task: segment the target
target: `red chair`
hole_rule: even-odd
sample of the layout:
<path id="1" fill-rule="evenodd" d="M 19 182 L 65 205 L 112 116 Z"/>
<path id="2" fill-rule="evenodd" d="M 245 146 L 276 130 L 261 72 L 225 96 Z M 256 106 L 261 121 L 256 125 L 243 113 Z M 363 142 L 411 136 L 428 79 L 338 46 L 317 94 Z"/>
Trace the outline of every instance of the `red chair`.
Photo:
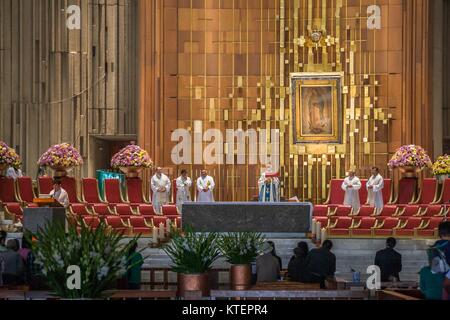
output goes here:
<path id="1" fill-rule="evenodd" d="M 4 205 L 10 203 L 17 203 L 18 201 L 16 197 L 15 186 L 14 179 L 7 177 L 0 177 L 0 204 L 3 203 Z"/>
<path id="2" fill-rule="evenodd" d="M 378 219 L 383 219 L 387 218 L 394 217 L 398 214 L 398 207 L 395 205 L 385 205 L 381 211 L 376 217 Z"/>
<path id="3" fill-rule="evenodd" d="M 105 178 L 104 183 L 105 201 L 113 205 L 121 203 L 128 203 L 128 202 L 124 200 L 122 194 L 120 184 L 120 180 L 118 179 L 106 179 Z"/>
<path id="4" fill-rule="evenodd" d="M 334 208 L 340 205 L 343 205 L 345 195 L 345 191 L 342 188 L 343 179 L 332 179 L 330 182 L 330 187 L 327 200 L 324 204 L 330 206 L 328 207 Z"/>
<path id="5" fill-rule="evenodd" d="M 61 186 L 68 194 L 70 204 L 71 203 L 80 203 L 80 201 L 77 194 L 76 182 L 75 178 L 71 177 L 63 177 L 61 180 Z"/>
<path id="6" fill-rule="evenodd" d="M 327 234 L 330 236 L 349 236 L 349 231 L 353 221 L 352 218 L 346 217 L 338 217 L 335 222 L 328 226 L 327 227 Z"/>
<path id="7" fill-rule="evenodd" d="M 327 205 L 315 205 L 313 209 L 313 216 L 316 217 L 324 217 L 328 216 L 329 210 Z"/>
<path id="8" fill-rule="evenodd" d="M 179 216 L 176 205 L 163 205 L 162 207 L 162 211 L 163 215 L 168 216 Z"/>
<path id="9" fill-rule="evenodd" d="M 423 181 L 418 197 L 414 204 L 418 204 L 421 208 L 424 208 L 433 203 L 437 200 L 438 196 L 438 188 L 437 180 L 433 178 L 425 178 Z"/>
<path id="10" fill-rule="evenodd" d="M 36 198 L 36 196 L 33 189 L 33 186 L 31 177 L 20 177 L 16 179 L 17 187 L 17 194 L 18 200 L 25 204 L 26 206 L 33 207 L 37 206 L 37 205 L 33 203 L 34 198 Z"/>
<path id="11" fill-rule="evenodd" d="M 91 204 L 93 204 L 106 203 L 100 198 L 99 193 L 98 183 L 97 179 L 93 178 L 84 178 L 83 177 L 81 186 L 82 190 L 82 200 L 86 203 Z"/>
<path id="12" fill-rule="evenodd" d="M 175 204 L 176 204 L 177 187 L 176 180 L 178 179 L 173 179 L 172 182 L 172 203 Z"/>
<path id="13" fill-rule="evenodd" d="M 6 203 L 4 206 L 4 211 L 5 209 L 6 216 L 10 216 L 13 221 L 22 221 L 23 217 L 23 210 L 20 204 L 21 203 Z"/>
<path id="14" fill-rule="evenodd" d="M 414 237 L 415 231 L 418 228 L 422 225 L 422 220 L 421 218 L 413 217 L 409 217 L 409 218 L 403 221 L 399 227 L 394 229 L 394 235 L 398 237 L 405 237 L 410 238 Z"/>
<path id="15" fill-rule="evenodd" d="M 152 205 L 139 205 L 137 209 L 138 215 L 145 216 L 152 216 L 156 215 L 156 213 Z"/>
<path id="16" fill-rule="evenodd" d="M 441 194 L 439 199 L 438 199 L 437 203 L 448 204 L 450 203 L 450 179 L 446 178 L 444 181 Z"/>
<path id="17" fill-rule="evenodd" d="M 123 217 L 113 216 L 106 216 L 105 221 L 108 227 L 109 226 L 113 230 L 121 232 L 125 234 L 130 234 L 130 226 L 126 223 L 124 221 L 122 218 Z"/>
<path id="18" fill-rule="evenodd" d="M 350 229 L 350 236 L 353 237 L 372 237 L 373 235 L 373 229 L 376 225 L 377 221 L 375 218 L 371 217 L 364 216 L 358 221 L 354 220 L 352 227 Z"/>
<path id="19" fill-rule="evenodd" d="M 335 217 L 347 217 L 351 215 L 352 213 L 352 208 L 351 206 L 343 205 L 341 206 L 336 207 L 335 211 L 330 213 L 330 216 Z"/>
<path id="20" fill-rule="evenodd" d="M 443 221 L 443 218 L 432 217 L 428 221 L 424 220 L 422 221 L 422 225 L 419 227 L 415 229 L 415 237 L 426 238 L 437 238 L 438 236 L 438 228 L 439 224 Z"/>
<path id="21" fill-rule="evenodd" d="M 438 204 L 439 205 L 429 205 L 424 209 L 420 215 L 421 217 L 426 218 L 439 217 L 444 216 L 445 212 L 444 211 L 444 207 Z"/>
<path id="22" fill-rule="evenodd" d="M 313 220 L 314 222 L 319 223 L 320 223 L 320 228 L 326 228 L 328 226 L 330 219 L 329 221 L 328 217 L 314 217 Z"/>
<path id="23" fill-rule="evenodd" d="M 136 215 L 131 206 L 132 205 L 126 204 L 116 204 L 116 205 L 113 210 L 115 214 L 125 218 L 125 217 L 128 218 L 128 217 Z"/>
<path id="24" fill-rule="evenodd" d="M 127 190 L 127 201 L 130 202 L 133 207 L 137 207 L 140 204 L 148 204 L 149 202 L 144 195 L 142 185 L 142 179 L 140 178 L 131 178 L 133 179 L 128 179 L 126 180 Z"/>
<path id="25" fill-rule="evenodd" d="M 38 193 L 41 194 L 49 194 L 53 189 L 53 180 L 51 177 L 45 176 L 41 176 L 43 177 L 38 177 Z"/>
<path id="26" fill-rule="evenodd" d="M 354 215 L 355 218 L 360 217 L 369 217 L 374 215 L 375 213 L 375 208 L 370 206 L 361 206 L 359 211 Z"/>
<path id="27" fill-rule="evenodd" d="M 382 190 L 383 200 L 384 204 L 388 204 L 391 203 L 393 190 L 392 185 L 392 180 L 390 179 L 384 179 L 384 186 Z"/>
<path id="28" fill-rule="evenodd" d="M 400 224 L 400 220 L 397 218 L 386 217 L 388 218 L 386 218 L 382 220 L 377 220 L 377 224 L 374 228 L 373 231 L 373 235 L 375 236 L 388 237 L 393 235 L 393 229 L 397 228 Z"/>
<path id="29" fill-rule="evenodd" d="M 368 180 L 366 179 L 361 179 L 361 186 L 362 186 L 359 191 L 360 204 L 363 205 L 367 204 L 368 198 L 368 192 L 366 186 Z"/>
<path id="30" fill-rule="evenodd" d="M 69 207 L 69 213 L 76 217 L 81 217 L 93 215 L 93 213 L 85 204 L 79 203 L 71 203 Z"/>
<path id="31" fill-rule="evenodd" d="M 129 223 L 132 228 L 133 233 L 135 234 L 148 235 L 152 235 L 153 233 L 153 227 L 150 222 L 149 224 L 147 221 L 144 217 L 140 216 L 131 216 L 129 219 Z"/>
<path id="32" fill-rule="evenodd" d="M 153 216 L 149 219 L 151 219 L 151 224 L 156 227 L 159 228 L 159 227 L 162 222 L 164 226 L 166 226 L 166 222 L 168 218 L 169 217 L 163 216 Z"/>
<path id="33" fill-rule="evenodd" d="M 92 206 L 92 210 L 94 214 L 94 215 L 101 216 L 107 216 L 115 214 L 111 211 L 111 210 L 107 204 L 95 204 Z"/>
<path id="34" fill-rule="evenodd" d="M 99 226 L 100 222 L 99 218 L 94 216 L 86 216 L 84 217 L 83 218 L 83 222 L 85 226 L 95 230 Z"/>
<path id="35" fill-rule="evenodd" d="M 392 202 L 401 205 L 406 205 L 414 202 L 414 200 L 416 193 L 416 189 L 417 181 L 416 179 L 406 178 L 402 178 L 399 182 L 398 193 L 397 198 Z"/>
<path id="36" fill-rule="evenodd" d="M 406 205 L 402 210 L 398 212 L 397 216 L 402 218 L 406 218 L 415 216 L 419 214 L 420 212 L 420 207 L 417 205 Z"/>

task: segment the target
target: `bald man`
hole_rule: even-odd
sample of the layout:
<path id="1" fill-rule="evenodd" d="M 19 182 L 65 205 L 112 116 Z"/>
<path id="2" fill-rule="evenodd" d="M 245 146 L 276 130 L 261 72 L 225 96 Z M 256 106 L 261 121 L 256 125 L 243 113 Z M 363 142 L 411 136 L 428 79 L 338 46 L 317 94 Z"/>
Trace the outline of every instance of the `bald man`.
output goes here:
<path id="1" fill-rule="evenodd" d="M 360 208 L 360 204 L 359 191 L 361 188 L 361 182 L 359 178 L 355 176 L 355 171 L 350 170 L 347 177 L 344 180 L 342 184 L 342 188 L 345 192 L 344 205 L 348 205 L 352 206 L 354 214 L 358 212 Z"/>
<path id="2" fill-rule="evenodd" d="M 208 175 L 206 170 L 202 170 L 201 172 L 201 176 L 197 179 L 197 189 L 198 193 L 197 202 L 214 202 L 214 200 L 213 191 L 215 186 L 214 179 L 210 176 Z"/>

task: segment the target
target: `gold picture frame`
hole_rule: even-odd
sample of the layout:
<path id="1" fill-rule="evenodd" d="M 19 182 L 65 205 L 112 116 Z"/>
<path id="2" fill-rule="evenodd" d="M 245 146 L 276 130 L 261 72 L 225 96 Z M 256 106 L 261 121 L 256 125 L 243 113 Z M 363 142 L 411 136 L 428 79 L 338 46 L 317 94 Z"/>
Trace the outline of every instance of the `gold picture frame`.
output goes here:
<path id="1" fill-rule="evenodd" d="M 290 77 L 291 95 L 291 107 L 293 119 L 294 144 L 342 144 L 343 128 L 342 88 L 343 78 L 343 73 L 337 72 L 332 73 L 292 73 Z"/>

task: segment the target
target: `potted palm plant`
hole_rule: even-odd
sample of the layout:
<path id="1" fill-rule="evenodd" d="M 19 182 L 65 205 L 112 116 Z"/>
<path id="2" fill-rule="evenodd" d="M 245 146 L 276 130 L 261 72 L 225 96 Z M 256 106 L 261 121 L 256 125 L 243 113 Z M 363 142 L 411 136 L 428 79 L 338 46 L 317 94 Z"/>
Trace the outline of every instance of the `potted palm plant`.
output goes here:
<path id="1" fill-rule="evenodd" d="M 95 230 L 82 223 L 78 230 L 76 225 L 70 225 L 67 232 L 63 223 L 50 223 L 43 229 L 38 230 L 36 234 L 29 236 L 33 244 L 33 252 L 36 257 L 35 261 L 47 285 L 55 296 L 64 299 L 95 299 L 102 298 L 104 291 L 113 288 L 119 279 L 125 275 L 128 268 L 130 268 L 128 257 L 130 250 L 137 241 L 138 237 L 133 238 L 130 242 L 125 241 L 122 233 L 109 230 L 105 223 L 101 222 Z"/>
<path id="2" fill-rule="evenodd" d="M 257 256 L 258 256 L 265 241 L 265 239 L 261 233 L 247 232 L 242 232 L 240 233 L 230 233 L 221 235 L 218 242 L 222 254 L 231 265 L 230 270 L 230 284 L 232 290 L 247 290 L 251 285 L 251 263 L 255 261 Z"/>
<path id="3" fill-rule="evenodd" d="M 210 291 L 208 274 L 212 267 L 212 264 L 220 257 L 220 251 L 216 245 L 217 237 L 217 233 L 195 233 L 190 227 L 186 227 L 184 231 L 176 230 L 171 230 L 171 240 L 163 247 L 163 251 L 167 254 L 173 263 L 172 270 L 178 273 L 178 294 L 183 297 L 187 291 L 201 291 L 203 296 L 210 296 Z"/>

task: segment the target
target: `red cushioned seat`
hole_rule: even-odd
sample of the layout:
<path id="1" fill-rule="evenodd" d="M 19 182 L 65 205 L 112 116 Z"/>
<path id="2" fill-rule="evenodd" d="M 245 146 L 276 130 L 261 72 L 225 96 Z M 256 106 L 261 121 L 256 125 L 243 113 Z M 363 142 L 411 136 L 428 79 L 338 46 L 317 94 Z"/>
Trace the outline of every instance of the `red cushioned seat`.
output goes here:
<path id="1" fill-rule="evenodd" d="M 444 215 L 443 214 L 444 209 L 442 205 L 428 205 L 422 212 L 423 217 L 427 217 L 431 218 L 432 217 Z"/>
<path id="2" fill-rule="evenodd" d="M 443 221 L 443 218 L 433 217 L 423 223 L 422 226 L 416 229 L 416 236 L 420 237 L 431 238 L 436 238 L 438 235 L 438 228 L 439 224 Z"/>
<path id="3" fill-rule="evenodd" d="M 23 210 L 20 204 L 21 203 L 6 203 L 4 206 L 5 213 L 11 216 L 13 220 L 17 220 L 21 221 L 23 217 Z"/>
<path id="4" fill-rule="evenodd" d="M 151 219 L 152 225 L 159 228 L 160 223 L 163 223 L 165 227 L 166 225 L 166 220 L 169 218 L 165 216 L 153 216 L 149 219 Z"/>
<path id="5" fill-rule="evenodd" d="M 106 216 L 105 220 L 107 225 L 113 229 L 120 232 L 126 233 L 129 231 L 129 227 L 128 226 L 121 217 L 115 216 Z"/>
<path id="6" fill-rule="evenodd" d="M 361 205 L 365 205 L 367 203 L 368 199 L 368 192 L 366 186 L 368 180 L 366 179 L 361 179 L 361 186 L 363 186 L 359 189 L 359 193 L 360 203 Z"/>
<path id="7" fill-rule="evenodd" d="M 437 186 L 438 188 L 437 180 L 433 178 L 425 178 L 423 181 L 419 196 L 417 200 L 417 204 L 422 208 L 427 206 L 435 201 L 437 197 Z"/>
<path id="8" fill-rule="evenodd" d="M 420 207 L 417 205 L 406 205 L 402 210 L 402 211 L 398 213 L 398 217 L 399 216 L 402 218 L 412 217 L 419 214 L 420 212 Z"/>
<path id="9" fill-rule="evenodd" d="M 334 206 L 341 205 L 342 205 L 344 201 L 345 193 L 343 189 L 342 191 L 342 184 L 344 180 L 342 179 L 332 179 L 330 182 L 330 187 L 327 202 L 326 200 L 325 204 Z"/>
<path id="10" fill-rule="evenodd" d="M 112 215 L 113 213 L 107 204 L 94 204 L 92 207 L 93 213 L 96 215 L 101 216 L 105 216 Z"/>
<path id="11" fill-rule="evenodd" d="M 92 216 L 86 216 L 84 217 L 83 218 L 83 223 L 88 227 L 95 229 L 99 226 L 100 222 L 99 218 Z"/>
<path id="12" fill-rule="evenodd" d="M 414 237 L 415 229 L 420 227 L 422 223 L 422 219 L 421 218 L 413 217 L 409 217 L 409 218 L 403 221 L 402 220 L 402 225 L 398 228 L 394 229 L 394 235 L 400 237 Z"/>
<path id="13" fill-rule="evenodd" d="M 376 224 L 377 220 L 375 218 L 371 217 L 362 217 L 361 219 L 350 228 L 350 234 L 351 236 L 362 237 L 368 237 L 372 236 L 372 228 L 374 228 Z"/>
<path id="14" fill-rule="evenodd" d="M 61 180 L 61 186 L 68 194 L 70 204 L 71 203 L 80 203 L 80 201 L 78 198 L 75 178 L 71 177 L 63 177 Z"/>
<path id="15" fill-rule="evenodd" d="M 83 201 L 89 204 L 94 204 L 103 203 L 104 201 L 100 198 L 99 194 L 98 183 L 97 179 L 93 178 L 84 178 L 83 177 L 81 186 L 82 188 L 82 197 Z"/>
<path id="16" fill-rule="evenodd" d="M 0 203 L 17 203 L 18 201 L 16 197 L 14 182 L 14 179 L 7 177 L 0 177 Z"/>
<path id="17" fill-rule="evenodd" d="M 361 206 L 359 212 L 358 212 L 356 217 L 369 217 L 375 214 L 375 208 L 370 206 Z"/>
<path id="18" fill-rule="evenodd" d="M 397 205 L 385 205 L 381 211 L 379 215 L 377 215 L 377 218 L 380 219 L 384 219 L 389 217 L 393 217 L 398 213 L 398 209 Z"/>
<path id="19" fill-rule="evenodd" d="M 313 210 L 313 216 L 316 217 L 326 217 L 328 214 L 328 205 L 314 205 Z"/>
<path id="20" fill-rule="evenodd" d="M 162 207 L 162 211 L 163 215 L 168 216 L 177 216 L 179 215 L 177 209 L 176 205 L 163 205 Z"/>
<path id="21" fill-rule="evenodd" d="M 394 203 L 397 203 L 401 205 L 409 204 L 413 202 L 415 197 L 417 180 L 416 179 L 406 178 L 402 178 L 399 182 L 397 201 Z"/>
<path id="22" fill-rule="evenodd" d="M 326 228 L 328 225 L 328 221 L 329 221 L 328 217 L 314 217 L 313 219 L 316 223 L 320 223 L 320 227 L 322 228 Z"/>
<path id="23" fill-rule="evenodd" d="M 42 177 L 38 177 L 38 193 L 41 194 L 49 194 L 53 189 L 53 180 L 51 177 L 45 176 L 40 176 Z"/>
<path id="24" fill-rule="evenodd" d="M 20 177 L 15 181 L 17 182 L 18 200 L 25 203 L 27 205 L 32 206 L 36 205 L 33 202 L 34 198 L 36 197 L 34 193 L 31 177 Z"/>
<path id="25" fill-rule="evenodd" d="M 122 217 L 129 217 L 137 214 L 132 210 L 132 207 L 128 204 L 117 204 L 114 208 L 114 212 L 118 215 Z"/>
<path id="26" fill-rule="evenodd" d="M 138 214 L 144 216 L 152 216 L 156 215 L 156 213 L 153 206 L 151 205 L 139 205 L 138 208 Z"/>
<path id="27" fill-rule="evenodd" d="M 69 207 L 69 211 L 72 215 L 77 216 L 82 216 L 80 217 L 88 216 L 93 214 L 91 210 L 87 207 L 87 205 L 80 203 L 71 203 Z"/>
<path id="28" fill-rule="evenodd" d="M 127 200 L 131 203 L 133 207 L 137 207 L 140 204 L 145 204 L 149 203 L 145 196 L 144 195 L 142 185 L 142 179 L 140 178 L 132 178 L 126 180 L 127 188 Z"/>
<path id="29" fill-rule="evenodd" d="M 390 203 L 392 196 L 392 180 L 390 179 L 384 179 L 384 186 L 382 190 L 383 200 L 384 204 L 386 204 Z"/>
<path id="30" fill-rule="evenodd" d="M 123 198 L 122 196 L 120 184 L 120 180 L 118 179 L 104 179 L 104 184 L 105 200 L 110 204 L 127 203 Z"/>
<path id="31" fill-rule="evenodd" d="M 440 203 L 445 204 L 449 204 L 450 200 L 450 179 L 446 178 L 443 184 L 441 195 Z"/>
<path id="32" fill-rule="evenodd" d="M 382 236 L 384 237 L 393 235 L 393 229 L 397 227 L 401 221 L 397 218 L 388 217 L 380 221 L 377 222 L 377 226 L 373 229 L 373 235 L 376 236 Z"/>
<path id="33" fill-rule="evenodd" d="M 348 217 L 340 217 L 336 219 L 336 220 L 332 225 L 327 227 L 327 231 L 328 235 L 333 236 L 349 236 L 349 230 L 352 225 L 352 219 Z"/>
<path id="34" fill-rule="evenodd" d="M 151 223 L 147 222 L 145 218 L 142 216 L 131 216 L 129 219 L 130 224 L 132 228 L 134 234 L 143 234 L 147 235 L 148 234 L 152 234 L 153 232 L 151 225 Z"/>
<path id="35" fill-rule="evenodd" d="M 348 217 L 352 212 L 352 207 L 350 206 L 340 205 L 338 206 L 337 206 L 334 212 L 334 213 L 330 214 L 333 216 L 340 217 Z"/>

